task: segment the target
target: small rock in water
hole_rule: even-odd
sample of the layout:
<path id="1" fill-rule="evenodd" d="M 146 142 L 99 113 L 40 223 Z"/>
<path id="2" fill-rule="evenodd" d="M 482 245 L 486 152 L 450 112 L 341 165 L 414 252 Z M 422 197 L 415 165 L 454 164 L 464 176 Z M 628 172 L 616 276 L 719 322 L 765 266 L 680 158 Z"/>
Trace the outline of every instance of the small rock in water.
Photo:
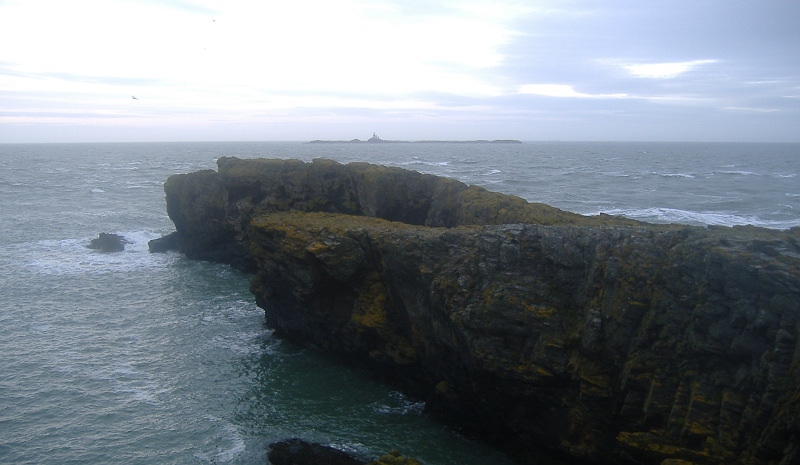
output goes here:
<path id="1" fill-rule="evenodd" d="M 108 253 L 109 252 L 120 252 L 124 250 L 125 244 L 132 243 L 121 236 L 116 234 L 106 233 L 100 233 L 98 238 L 92 239 L 87 247 L 91 249 L 96 249 L 102 252 Z"/>

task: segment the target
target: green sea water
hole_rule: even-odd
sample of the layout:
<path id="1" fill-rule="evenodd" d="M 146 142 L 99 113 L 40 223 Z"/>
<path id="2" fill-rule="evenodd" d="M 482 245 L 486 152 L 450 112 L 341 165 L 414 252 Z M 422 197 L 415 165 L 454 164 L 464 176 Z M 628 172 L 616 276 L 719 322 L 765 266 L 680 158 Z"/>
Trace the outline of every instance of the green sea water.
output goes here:
<path id="1" fill-rule="evenodd" d="M 339 366 L 324 357 L 294 347 L 273 337 L 248 290 L 250 277 L 223 265 L 189 261 L 176 254 L 149 254 L 146 242 L 174 229 L 166 214 L 162 184 L 170 174 L 213 167 L 221 151 L 196 144 L 75 145 L 0 146 L 2 210 L 0 273 L 0 464 L 175 464 L 204 463 L 265 464 L 268 443 L 294 436 L 330 445 L 369 459 L 396 448 L 432 464 L 467 463 L 509 463 L 503 454 L 465 438 L 422 414 L 423 405 L 358 371 Z M 131 242 L 122 253 L 104 254 L 85 247 L 100 232 L 119 233 Z"/>

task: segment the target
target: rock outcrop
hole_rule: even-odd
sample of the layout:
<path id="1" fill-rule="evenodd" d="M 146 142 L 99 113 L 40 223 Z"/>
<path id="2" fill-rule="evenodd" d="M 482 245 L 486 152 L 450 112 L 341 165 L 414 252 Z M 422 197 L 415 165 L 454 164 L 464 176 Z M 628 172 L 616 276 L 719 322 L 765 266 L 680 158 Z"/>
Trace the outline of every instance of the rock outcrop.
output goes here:
<path id="1" fill-rule="evenodd" d="M 726 228 L 646 224 L 611 216 L 585 217 L 438 177 L 361 163 L 342 165 L 332 161 L 249 160 L 219 159 L 219 170 L 172 176 L 165 184 L 168 211 L 176 226 L 175 244 L 190 257 L 221 261 L 255 272 L 252 289 L 271 326 L 293 342 L 325 350 L 370 368 L 427 401 L 429 411 L 513 452 L 526 463 L 542 448 L 573 459 L 606 463 L 657 464 L 787 464 L 800 462 L 800 230 L 778 231 L 748 227 Z"/>
<path id="2" fill-rule="evenodd" d="M 99 233 L 98 238 L 92 239 L 87 246 L 87 248 L 98 250 L 105 253 L 120 252 L 124 251 L 125 245 L 131 243 L 122 236 L 111 233 Z"/>
<path id="3" fill-rule="evenodd" d="M 359 459 L 347 453 L 329 446 L 313 443 L 309 443 L 300 439 L 293 438 L 270 444 L 268 458 L 271 465 L 422 465 L 418 460 L 409 457 L 405 457 L 399 451 L 392 451 L 374 460 L 367 462 Z"/>
<path id="4" fill-rule="evenodd" d="M 268 458 L 271 465 L 367 465 L 367 462 L 358 459 L 342 451 L 329 446 L 313 443 L 309 443 L 299 439 L 293 438 L 270 444 L 269 449 Z"/>

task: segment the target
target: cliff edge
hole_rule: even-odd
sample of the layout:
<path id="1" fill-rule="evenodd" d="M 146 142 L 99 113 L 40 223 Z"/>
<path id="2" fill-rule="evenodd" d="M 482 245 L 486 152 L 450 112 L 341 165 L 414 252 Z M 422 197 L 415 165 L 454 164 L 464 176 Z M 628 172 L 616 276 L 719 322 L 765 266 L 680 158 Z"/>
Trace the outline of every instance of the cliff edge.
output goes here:
<path id="1" fill-rule="evenodd" d="M 645 224 L 612 216 L 585 217 L 436 176 L 361 163 L 221 158 L 218 170 L 171 176 L 165 184 L 168 212 L 176 226 L 175 234 L 152 245 L 175 248 L 194 258 L 221 261 L 256 273 L 251 288 L 271 327 L 296 343 L 325 350 L 374 370 L 426 401 L 430 411 L 514 453 L 523 462 L 534 462 L 537 450 L 546 449 L 568 458 L 601 463 L 662 464 L 787 464 L 800 462 L 800 343 L 800 231 Z"/>

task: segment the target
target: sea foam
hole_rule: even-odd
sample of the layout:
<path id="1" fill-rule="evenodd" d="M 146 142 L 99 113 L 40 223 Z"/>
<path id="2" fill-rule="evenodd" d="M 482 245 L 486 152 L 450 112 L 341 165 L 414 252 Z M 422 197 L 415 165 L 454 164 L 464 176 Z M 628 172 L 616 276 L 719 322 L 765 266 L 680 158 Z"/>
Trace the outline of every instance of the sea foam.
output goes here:
<path id="1" fill-rule="evenodd" d="M 699 212 L 668 208 L 655 207 L 640 209 L 608 209 L 599 211 L 593 214 L 605 213 L 611 215 L 617 215 L 648 222 L 661 223 L 675 223 L 699 226 L 711 225 L 720 226 L 737 226 L 750 225 L 776 229 L 788 229 L 793 227 L 800 226 L 800 220 L 789 220 L 785 221 L 775 220 L 766 220 L 756 216 L 737 215 L 723 212 Z"/>
<path id="2" fill-rule="evenodd" d="M 176 258 L 175 254 L 149 254 L 148 242 L 162 235 L 148 230 L 114 232 L 127 240 L 124 251 L 113 253 L 105 253 L 90 249 L 87 246 L 93 237 L 47 240 L 18 244 L 15 247 L 24 249 L 19 251 L 20 255 L 27 258 L 28 269 L 36 273 L 57 275 L 66 274 L 89 274 L 119 272 L 127 272 L 139 269 L 165 265 Z"/>

